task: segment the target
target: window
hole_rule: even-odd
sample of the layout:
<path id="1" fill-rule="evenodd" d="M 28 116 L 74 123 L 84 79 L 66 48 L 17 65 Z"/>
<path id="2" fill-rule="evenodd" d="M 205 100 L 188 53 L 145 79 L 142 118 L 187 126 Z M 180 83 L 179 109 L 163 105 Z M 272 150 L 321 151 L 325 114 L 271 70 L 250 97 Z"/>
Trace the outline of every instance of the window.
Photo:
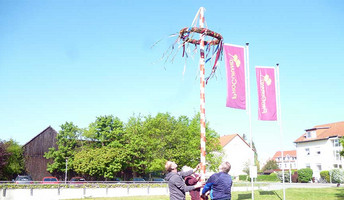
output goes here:
<path id="1" fill-rule="evenodd" d="M 309 148 L 305 148 L 306 155 L 310 155 L 310 149 Z"/>
<path id="2" fill-rule="evenodd" d="M 321 154 L 320 147 L 317 147 L 316 150 L 316 155 L 320 155 Z"/>
<path id="3" fill-rule="evenodd" d="M 321 164 L 317 164 L 316 167 L 317 165 L 317 170 L 321 171 L 322 169 Z"/>
<path id="4" fill-rule="evenodd" d="M 341 150 L 334 150 L 333 153 L 334 158 L 336 161 L 340 161 L 341 160 L 340 151 Z"/>
<path id="5" fill-rule="evenodd" d="M 334 147 L 339 147 L 340 145 L 339 139 L 334 139 L 336 140 L 332 140 L 333 146 Z"/>
<path id="6" fill-rule="evenodd" d="M 310 168 L 310 164 L 308 162 L 306 165 L 306 168 Z"/>
<path id="7" fill-rule="evenodd" d="M 307 131 L 305 135 L 305 138 L 316 138 L 316 136 L 315 131 Z"/>

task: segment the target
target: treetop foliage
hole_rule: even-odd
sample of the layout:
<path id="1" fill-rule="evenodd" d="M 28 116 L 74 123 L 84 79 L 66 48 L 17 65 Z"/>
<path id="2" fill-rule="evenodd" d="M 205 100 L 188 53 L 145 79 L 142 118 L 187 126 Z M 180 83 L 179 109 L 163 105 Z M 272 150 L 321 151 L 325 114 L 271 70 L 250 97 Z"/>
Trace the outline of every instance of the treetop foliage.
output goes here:
<path id="1" fill-rule="evenodd" d="M 198 113 L 191 119 L 186 116 L 175 117 L 167 113 L 159 113 L 155 116 L 149 115 L 148 116 L 134 115 L 129 118 L 127 123 L 122 122 L 119 118 L 111 115 L 105 116 L 100 116 L 86 128 L 82 129 L 70 122 L 61 125 L 61 129 L 57 137 L 57 149 L 51 148 L 45 155 L 46 158 L 53 159 L 52 163 L 48 165 L 48 171 L 57 174 L 62 174 L 65 170 L 66 158 L 68 158 L 68 170 L 84 176 L 103 177 L 106 179 L 110 179 L 123 172 L 131 172 L 137 175 L 143 175 L 151 172 L 164 170 L 164 165 L 167 160 L 174 160 L 181 168 L 183 165 L 196 166 L 200 161 L 200 119 Z M 212 169 L 216 169 L 221 161 L 220 154 L 215 154 L 211 152 L 221 152 L 221 147 L 219 141 L 219 135 L 209 127 L 207 122 L 206 126 L 207 148 L 207 158 L 208 168 Z"/>

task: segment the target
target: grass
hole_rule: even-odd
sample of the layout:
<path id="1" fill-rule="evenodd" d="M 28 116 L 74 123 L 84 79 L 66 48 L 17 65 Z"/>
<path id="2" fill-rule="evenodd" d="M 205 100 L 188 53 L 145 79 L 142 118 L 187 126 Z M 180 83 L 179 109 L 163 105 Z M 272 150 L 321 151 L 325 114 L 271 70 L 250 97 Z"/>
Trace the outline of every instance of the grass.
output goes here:
<path id="1" fill-rule="evenodd" d="M 286 199 L 291 200 L 340 200 L 344 199 L 344 188 L 291 188 L 286 190 Z M 283 190 L 269 191 L 263 191 L 259 190 L 254 192 L 255 196 L 255 200 L 283 200 Z M 100 198 L 84 198 L 90 200 L 169 200 L 169 196 L 140 196 L 138 197 L 122 197 Z M 247 200 L 251 199 L 251 191 L 247 192 L 232 192 L 232 200 Z M 186 200 L 190 200 L 190 196 L 189 198 L 188 194 Z"/>

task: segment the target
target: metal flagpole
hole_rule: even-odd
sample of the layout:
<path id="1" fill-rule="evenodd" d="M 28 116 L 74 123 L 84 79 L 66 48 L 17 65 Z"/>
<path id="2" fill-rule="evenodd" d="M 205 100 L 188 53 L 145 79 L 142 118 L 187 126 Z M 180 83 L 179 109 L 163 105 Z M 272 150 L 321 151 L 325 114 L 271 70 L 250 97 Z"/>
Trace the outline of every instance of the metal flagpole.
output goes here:
<path id="1" fill-rule="evenodd" d="M 205 160 L 206 152 L 206 147 L 205 140 L 206 142 L 205 131 L 205 79 L 205 73 L 204 46 L 205 48 L 204 41 L 205 36 L 204 34 L 200 34 L 200 114 L 201 134 L 201 142 L 200 140 L 201 146 L 201 181 L 205 181 L 206 165 L 206 158 Z M 204 9 L 202 6 L 200 9 L 200 17 L 199 24 L 200 28 L 204 28 L 205 19 L 204 18 Z"/>
<path id="2" fill-rule="evenodd" d="M 280 131 L 281 148 L 282 166 L 282 172 L 283 190 L 283 200 L 284 200 L 286 199 L 285 194 L 285 185 L 284 168 L 284 160 L 283 143 L 283 131 L 282 126 L 281 109 L 280 91 L 280 84 L 279 69 L 279 65 L 277 62 L 276 67 L 277 65 L 276 70 L 277 77 L 276 75 L 277 81 L 276 80 L 277 85 L 277 89 L 278 93 L 277 92 L 278 110 L 278 119 Z"/>
<path id="3" fill-rule="evenodd" d="M 250 78 L 249 61 L 249 43 L 246 43 L 246 52 L 247 74 L 247 102 L 249 121 L 249 132 L 250 142 L 250 146 L 252 150 L 252 157 L 251 166 L 253 166 L 249 169 L 252 170 L 252 168 L 254 165 L 254 153 L 253 148 L 252 131 L 252 127 L 251 112 L 251 108 L 250 91 Z M 254 187 L 253 178 L 251 177 L 251 193 L 252 200 L 254 200 Z M 251 171 L 250 175 L 252 173 Z"/>

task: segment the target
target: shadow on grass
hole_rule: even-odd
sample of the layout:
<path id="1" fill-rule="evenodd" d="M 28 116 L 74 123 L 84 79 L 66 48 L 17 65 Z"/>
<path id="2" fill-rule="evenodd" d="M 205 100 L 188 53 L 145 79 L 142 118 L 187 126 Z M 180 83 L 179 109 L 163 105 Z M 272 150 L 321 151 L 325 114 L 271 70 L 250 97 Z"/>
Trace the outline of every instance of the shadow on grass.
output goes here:
<path id="1" fill-rule="evenodd" d="M 238 194 L 238 200 L 249 199 L 251 199 L 251 194 Z"/>
<path id="2" fill-rule="evenodd" d="M 283 199 L 274 191 L 259 191 L 259 194 L 262 195 L 274 195 L 276 196 L 281 200 Z"/>
<path id="3" fill-rule="evenodd" d="M 344 190 L 342 189 L 337 189 L 336 191 L 338 192 L 334 195 L 339 199 L 344 199 Z"/>

